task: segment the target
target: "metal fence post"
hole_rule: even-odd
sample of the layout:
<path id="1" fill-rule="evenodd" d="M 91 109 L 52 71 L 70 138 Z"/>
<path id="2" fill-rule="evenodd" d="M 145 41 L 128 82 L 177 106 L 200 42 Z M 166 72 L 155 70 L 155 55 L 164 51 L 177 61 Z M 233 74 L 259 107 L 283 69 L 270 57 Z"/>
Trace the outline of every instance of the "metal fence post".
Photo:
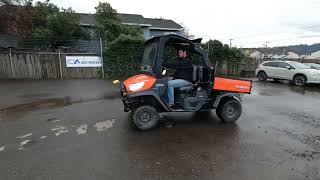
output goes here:
<path id="1" fill-rule="evenodd" d="M 102 40 L 100 37 L 100 42 L 101 54 L 101 58 L 102 70 L 102 74 L 103 80 L 105 78 L 104 67 L 103 53 L 103 47 Z"/>
<path id="2" fill-rule="evenodd" d="M 59 66 L 60 74 L 60 78 L 63 79 L 62 69 L 61 56 L 61 51 L 59 47 L 59 56 L 58 54 L 59 58 L 58 56 L 59 62 Z"/>
<path id="3" fill-rule="evenodd" d="M 11 68 L 12 78 L 15 78 L 15 74 L 13 66 L 12 57 L 12 49 L 10 48 L 9 52 L 9 56 L 10 64 Z"/>

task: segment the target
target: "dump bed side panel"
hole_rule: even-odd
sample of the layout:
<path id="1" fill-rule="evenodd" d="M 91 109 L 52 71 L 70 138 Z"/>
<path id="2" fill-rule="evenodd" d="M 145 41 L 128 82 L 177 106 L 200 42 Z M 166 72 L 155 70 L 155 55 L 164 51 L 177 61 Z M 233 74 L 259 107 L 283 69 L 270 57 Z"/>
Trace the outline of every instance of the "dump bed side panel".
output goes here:
<path id="1" fill-rule="evenodd" d="M 220 90 L 233 92 L 246 93 L 251 93 L 252 81 L 248 80 L 242 80 L 226 78 L 219 77 L 215 77 L 213 90 Z"/>

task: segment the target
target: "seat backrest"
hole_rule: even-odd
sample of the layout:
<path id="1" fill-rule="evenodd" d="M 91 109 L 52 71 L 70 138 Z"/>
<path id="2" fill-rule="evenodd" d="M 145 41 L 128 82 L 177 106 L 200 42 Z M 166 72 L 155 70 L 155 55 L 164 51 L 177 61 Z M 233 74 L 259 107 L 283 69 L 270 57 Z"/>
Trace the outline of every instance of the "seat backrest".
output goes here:
<path id="1" fill-rule="evenodd" d="M 202 66 L 198 66 L 198 71 L 197 69 L 198 77 L 198 82 L 203 82 L 203 75 L 204 69 L 203 71 L 204 67 Z"/>
<path id="2" fill-rule="evenodd" d="M 202 82 L 203 80 L 204 67 L 202 66 L 193 66 L 193 83 L 198 82 Z"/>
<path id="3" fill-rule="evenodd" d="M 198 80 L 198 72 L 197 71 L 198 67 L 194 65 L 193 66 L 193 73 L 192 80 L 193 82 L 197 82 Z"/>

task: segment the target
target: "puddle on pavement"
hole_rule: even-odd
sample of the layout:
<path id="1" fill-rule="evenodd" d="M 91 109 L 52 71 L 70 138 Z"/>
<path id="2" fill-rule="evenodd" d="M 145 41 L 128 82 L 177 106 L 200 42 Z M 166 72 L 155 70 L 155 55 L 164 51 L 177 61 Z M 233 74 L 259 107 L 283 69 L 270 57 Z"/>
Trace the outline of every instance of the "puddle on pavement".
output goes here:
<path id="1" fill-rule="evenodd" d="M 36 101 L 29 103 L 21 104 L 5 108 L 4 109 L 0 109 L 0 113 L 2 112 L 8 115 L 17 113 L 26 112 L 42 109 L 48 109 L 60 107 L 68 106 L 72 104 L 72 103 L 69 97 L 64 97 L 66 98 L 59 98 L 47 99 Z"/>
<path id="2" fill-rule="evenodd" d="M 26 113 L 31 111 L 47 109 L 58 108 L 67 106 L 79 103 L 82 103 L 96 101 L 108 99 L 118 99 L 120 96 L 118 92 L 114 91 L 114 92 L 102 95 L 102 96 L 94 98 L 85 99 L 73 100 L 69 97 L 57 98 L 44 99 L 35 101 L 28 103 L 20 104 L 0 109 L 0 117 L 3 113 L 3 115 L 15 115 L 19 113 Z M 31 97 L 48 96 L 49 94 L 44 93 L 42 94 L 35 94 L 23 95 L 23 97 Z M 59 121 L 59 119 L 51 118 L 53 119 L 48 119 L 48 122 L 55 122 Z"/>
<path id="3" fill-rule="evenodd" d="M 53 122 L 51 123 L 62 121 L 60 119 L 54 118 L 50 118 L 46 120 L 49 122 Z"/>
<path id="4" fill-rule="evenodd" d="M 103 96 L 103 99 L 111 100 L 116 99 L 120 99 L 120 93 L 119 92 L 117 93 L 111 94 L 107 94 Z"/>
<path id="5" fill-rule="evenodd" d="M 25 94 L 17 97 L 24 98 L 44 98 L 49 96 L 53 94 L 50 93 L 39 93 L 35 94 Z"/>

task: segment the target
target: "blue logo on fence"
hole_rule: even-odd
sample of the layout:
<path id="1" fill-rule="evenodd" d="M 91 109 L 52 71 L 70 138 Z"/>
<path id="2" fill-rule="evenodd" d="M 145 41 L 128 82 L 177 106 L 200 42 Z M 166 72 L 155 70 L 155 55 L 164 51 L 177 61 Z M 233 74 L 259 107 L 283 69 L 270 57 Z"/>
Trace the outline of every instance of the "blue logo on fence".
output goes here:
<path id="1" fill-rule="evenodd" d="M 70 64 L 81 64 L 81 62 L 77 59 L 75 60 L 69 60 L 67 61 L 69 65 Z"/>
<path id="2" fill-rule="evenodd" d="M 74 64 L 80 64 L 80 62 L 77 58 L 77 60 L 75 60 Z"/>

